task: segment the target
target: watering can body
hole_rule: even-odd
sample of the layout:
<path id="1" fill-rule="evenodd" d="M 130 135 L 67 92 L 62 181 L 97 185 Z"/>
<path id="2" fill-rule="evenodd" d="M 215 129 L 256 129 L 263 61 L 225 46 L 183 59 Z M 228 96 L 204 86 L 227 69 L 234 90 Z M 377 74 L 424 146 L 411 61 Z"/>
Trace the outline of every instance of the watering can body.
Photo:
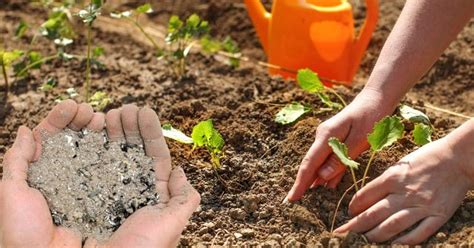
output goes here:
<path id="1" fill-rule="evenodd" d="M 248 11 L 268 59 L 268 63 L 282 68 L 269 67 L 270 74 L 277 74 L 287 78 L 294 78 L 297 69 L 309 68 L 316 72 L 323 78 L 344 82 L 350 84 L 359 66 L 372 34 L 375 29 L 378 16 L 378 0 L 366 0 L 366 19 L 358 35 L 355 34 L 352 6 L 345 0 L 273 0 L 272 13 L 267 12 L 259 0 L 244 0 Z"/>

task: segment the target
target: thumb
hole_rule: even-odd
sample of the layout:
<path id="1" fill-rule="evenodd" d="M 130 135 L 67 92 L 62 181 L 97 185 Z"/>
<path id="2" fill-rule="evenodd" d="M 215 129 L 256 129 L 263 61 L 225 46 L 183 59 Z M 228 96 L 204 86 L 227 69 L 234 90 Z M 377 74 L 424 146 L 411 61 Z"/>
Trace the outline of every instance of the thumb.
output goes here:
<path id="1" fill-rule="evenodd" d="M 177 216 L 180 220 L 183 224 L 184 222 L 183 229 L 189 219 L 199 206 L 200 202 L 200 196 L 198 192 L 194 189 L 188 181 L 184 172 L 181 167 L 176 167 L 171 173 L 168 186 L 170 193 L 171 198 L 167 206 L 178 214 Z"/>
<path id="2" fill-rule="evenodd" d="M 32 131 L 28 128 L 22 125 L 18 130 L 16 139 L 11 149 L 6 152 L 4 159 L 4 179 L 9 180 L 9 179 L 14 180 L 25 181 L 27 178 L 27 173 L 29 164 L 33 159 L 35 151 L 35 142 Z"/>

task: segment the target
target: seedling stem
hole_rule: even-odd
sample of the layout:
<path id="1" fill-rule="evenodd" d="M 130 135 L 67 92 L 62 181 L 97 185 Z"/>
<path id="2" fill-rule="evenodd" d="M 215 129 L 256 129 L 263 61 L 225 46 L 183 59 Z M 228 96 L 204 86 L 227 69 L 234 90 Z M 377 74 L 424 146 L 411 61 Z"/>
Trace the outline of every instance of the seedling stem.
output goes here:
<path id="1" fill-rule="evenodd" d="M 91 51 L 91 29 L 92 29 L 91 25 L 88 25 L 87 30 L 87 50 L 86 69 L 86 75 L 85 94 L 85 101 L 88 102 L 89 100 L 90 95 L 91 71 L 90 65 Z"/>
<path id="2" fill-rule="evenodd" d="M 372 151 L 370 158 L 366 167 L 363 175 L 361 187 L 364 187 L 366 178 L 371 165 L 375 156 L 377 152 L 376 151 Z"/>
<path id="3" fill-rule="evenodd" d="M 17 75 L 22 75 L 28 71 L 28 70 L 33 68 L 46 62 L 57 58 L 60 56 L 57 54 L 51 56 L 43 58 L 40 60 L 36 61 L 33 63 L 29 64 L 19 72 L 18 71 Z"/>
<path id="4" fill-rule="evenodd" d="M 7 75 L 6 66 L 2 61 L 2 71 L 5 83 L 5 99 L 8 99 L 9 87 L 8 77 Z M 3 58 L 2 59 L 3 61 Z"/>
<path id="5" fill-rule="evenodd" d="M 347 104 L 340 94 L 337 93 L 334 89 L 329 87 L 325 87 L 326 89 L 327 90 L 337 97 L 340 101 L 345 108 L 347 105 Z"/>

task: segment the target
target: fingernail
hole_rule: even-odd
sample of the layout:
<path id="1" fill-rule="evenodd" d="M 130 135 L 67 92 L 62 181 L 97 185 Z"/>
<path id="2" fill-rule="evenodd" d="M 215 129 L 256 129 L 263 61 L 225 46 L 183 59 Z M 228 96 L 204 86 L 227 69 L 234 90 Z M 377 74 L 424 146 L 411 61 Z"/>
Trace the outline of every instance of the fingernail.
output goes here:
<path id="1" fill-rule="evenodd" d="M 330 179 L 332 175 L 335 171 L 333 167 L 329 165 L 327 165 L 320 169 L 320 170 L 318 174 L 320 177 L 326 180 L 328 180 Z"/>
<path id="2" fill-rule="evenodd" d="M 288 196 L 289 195 L 287 195 L 282 202 L 282 204 L 286 204 L 289 203 Z"/>

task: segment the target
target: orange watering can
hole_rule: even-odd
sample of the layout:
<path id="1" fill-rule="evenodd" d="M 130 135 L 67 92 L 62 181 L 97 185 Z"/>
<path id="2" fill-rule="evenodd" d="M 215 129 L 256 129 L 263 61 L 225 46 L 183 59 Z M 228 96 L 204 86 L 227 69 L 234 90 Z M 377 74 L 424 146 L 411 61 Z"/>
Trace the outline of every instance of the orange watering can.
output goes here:
<path id="1" fill-rule="evenodd" d="M 309 68 L 318 73 L 321 77 L 344 82 L 349 85 L 355 74 L 375 28 L 378 16 L 378 0 L 366 0 L 366 19 L 357 38 L 355 34 L 352 6 L 345 0 L 273 0 L 272 13 L 266 11 L 260 0 L 244 0 L 249 14 L 254 25 L 270 64 L 279 66 L 284 69 L 269 67 L 270 74 L 278 74 L 284 77 L 295 78 L 295 73 L 289 72 L 305 68 Z"/>

